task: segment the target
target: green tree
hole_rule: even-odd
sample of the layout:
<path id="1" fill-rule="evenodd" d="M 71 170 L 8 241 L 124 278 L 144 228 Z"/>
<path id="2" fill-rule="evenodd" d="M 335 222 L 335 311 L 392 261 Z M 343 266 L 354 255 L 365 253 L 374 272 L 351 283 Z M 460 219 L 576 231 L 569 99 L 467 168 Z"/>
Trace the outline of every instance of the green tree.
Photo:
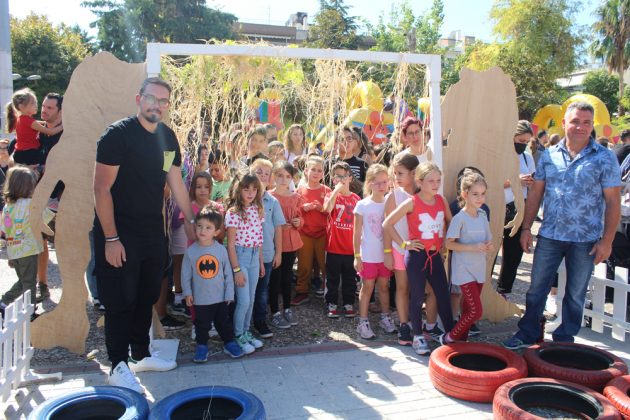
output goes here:
<path id="1" fill-rule="evenodd" d="M 235 36 L 231 26 L 236 20 L 236 16 L 207 7 L 204 0 L 123 0 L 119 2 L 108 0 L 83 1 L 82 6 L 89 8 L 98 18 L 90 27 L 98 27 L 97 43 L 101 50 L 109 51 L 122 60 L 133 62 L 144 61 L 147 42 L 183 43 L 197 43 L 212 39 L 230 39 Z"/>
<path id="2" fill-rule="evenodd" d="M 25 76 L 37 74 L 41 76 L 41 80 L 32 82 L 24 80 L 14 80 L 14 88 L 19 89 L 26 86 L 32 88 L 41 102 L 43 96 L 49 92 L 57 92 L 63 94 L 67 87 L 73 70 L 90 52 L 88 46 L 74 29 L 64 25 L 55 26 L 44 16 L 32 14 L 22 19 L 14 18 L 10 19 L 11 44 L 13 72 Z"/>
<path id="3" fill-rule="evenodd" d="M 584 88 L 582 92 L 596 96 L 603 101 L 610 112 L 616 109 L 619 103 L 618 94 L 618 86 L 619 78 L 615 75 L 610 74 L 604 70 L 594 70 L 587 73 L 584 78 L 583 82 Z"/>
<path id="4" fill-rule="evenodd" d="M 493 31 L 497 39 L 493 44 L 478 44 L 472 52 L 466 65 L 477 70 L 484 70 L 495 65 L 501 67 L 511 78 L 516 87 L 519 110 L 522 118 L 531 118 L 536 109 L 549 103 L 557 103 L 565 95 L 556 83 L 557 79 L 571 73 L 579 63 L 582 41 L 577 35 L 578 27 L 573 22 L 579 1 L 573 0 L 496 0 L 489 14 L 494 23 Z"/>
<path id="5" fill-rule="evenodd" d="M 618 98 L 624 98 L 624 89 L 623 74 L 630 64 L 630 0 L 608 0 L 597 9 L 597 20 L 592 26 L 596 33 L 597 39 L 591 44 L 590 48 L 593 54 L 598 58 L 603 58 L 608 67 L 609 71 L 615 71 L 619 77 L 618 80 Z M 623 102 L 619 101 L 618 113 L 621 117 L 625 112 Z"/>
<path id="6" fill-rule="evenodd" d="M 356 49 L 358 45 L 357 24 L 357 18 L 348 14 L 348 6 L 344 4 L 343 0 L 320 0 L 320 9 L 314 18 L 314 22 L 310 29 L 309 36 L 309 45 L 316 48 L 352 49 Z"/>

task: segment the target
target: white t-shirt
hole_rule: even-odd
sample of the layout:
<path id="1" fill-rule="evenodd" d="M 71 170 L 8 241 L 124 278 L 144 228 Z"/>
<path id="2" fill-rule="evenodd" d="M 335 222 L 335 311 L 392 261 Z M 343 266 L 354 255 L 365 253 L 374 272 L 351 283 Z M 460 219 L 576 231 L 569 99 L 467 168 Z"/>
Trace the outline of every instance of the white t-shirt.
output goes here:
<path id="1" fill-rule="evenodd" d="M 384 261 L 383 242 L 383 229 L 382 225 L 384 220 L 385 202 L 379 203 L 375 202 L 369 197 L 359 201 L 355 206 L 354 213 L 362 216 L 362 221 L 361 244 L 360 248 L 362 261 L 370 263 L 381 263 Z"/>
<path id="2" fill-rule="evenodd" d="M 519 163 L 519 174 L 523 175 L 532 174 L 535 172 L 535 163 L 534 158 L 528 152 L 524 152 L 518 155 Z M 514 194 L 510 186 L 504 189 L 505 204 L 508 204 L 514 201 Z M 528 188 L 526 187 L 522 187 L 524 200 L 527 198 Z"/>

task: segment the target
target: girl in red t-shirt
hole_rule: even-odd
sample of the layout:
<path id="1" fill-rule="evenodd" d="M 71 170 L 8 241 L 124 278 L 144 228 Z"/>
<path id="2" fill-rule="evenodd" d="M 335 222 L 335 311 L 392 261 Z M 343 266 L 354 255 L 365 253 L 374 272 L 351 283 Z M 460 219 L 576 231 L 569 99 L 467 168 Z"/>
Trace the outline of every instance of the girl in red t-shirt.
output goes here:
<path id="1" fill-rule="evenodd" d="M 453 322 L 450 304 L 450 297 L 444 265 L 440 253 L 442 248 L 446 230 L 451 218 L 449 207 L 444 198 L 438 193 L 441 183 L 441 172 L 438 166 L 431 162 L 423 162 L 415 170 L 415 180 L 419 191 L 396 208 L 385 220 L 383 226 L 394 242 L 407 251 L 406 264 L 410 293 L 409 313 L 412 326 L 413 340 L 412 346 L 418 355 L 428 355 L 430 351 L 422 334 L 422 326 L 421 307 L 424 299 L 426 280 L 431 285 L 437 300 L 438 312 L 447 333 L 451 330 Z M 403 241 L 394 226 L 403 217 L 407 217 L 409 240 Z"/>
<path id="2" fill-rule="evenodd" d="M 325 196 L 332 190 L 321 183 L 324 172 L 323 159 L 318 156 L 309 156 L 306 161 L 304 174 L 308 185 L 299 187 L 296 192 L 301 195 L 304 201 L 302 207 L 303 225 L 300 230 L 303 246 L 297 253 L 298 262 L 297 283 L 295 290 L 295 295 L 291 303 L 292 306 L 298 306 L 309 301 L 309 294 L 311 275 L 313 267 L 313 259 L 316 258 L 320 268 L 325 274 L 325 251 L 326 237 L 327 215 L 322 212 Z"/>
<path id="3" fill-rule="evenodd" d="M 16 144 L 13 156 L 15 162 L 26 165 L 36 166 L 42 163 L 42 154 L 39 149 L 40 145 L 38 137 L 38 133 L 43 133 L 49 136 L 57 134 L 63 130 L 62 125 L 50 129 L 32 117 L 38 112 L 38 104 L 37 99 L 34 93 L 31 89 L 25 88 L 14 93 L 11 102 L 7 105 L 6 110 L 7 132 L 12 133 L 15 129 L 16 135 Z"/>

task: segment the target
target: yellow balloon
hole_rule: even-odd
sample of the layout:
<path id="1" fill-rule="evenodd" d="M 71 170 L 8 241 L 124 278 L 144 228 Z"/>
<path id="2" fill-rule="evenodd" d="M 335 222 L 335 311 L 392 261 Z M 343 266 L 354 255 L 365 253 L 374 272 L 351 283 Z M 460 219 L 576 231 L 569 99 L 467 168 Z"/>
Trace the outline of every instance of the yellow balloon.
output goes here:
<path id="1" fill-rule="evenodd" d="M 586 102 L 593 106 L 595 111 L 594 116 L 594 125 L 611 125 L 609 112 L 606 107 L 604 103 L 597 97 L 593 95 L 587 94 L 577 94 L 572 96 L 563 103 L 562 108 L 563 117 L 569 104 L 576 102 Z"/>
<path id="2" fill-rule="evenodd" d="M 366 108 L 372 111 L 381 111 L 383 107 L 383 99 L 381 90 L 373 81 L 362 81 L 355 85 L 350 94 L 349 109 L 362 108 Z"/>
<path id="3" fill-rule="evenodd" d="M 547 105 L 542 108 L 538 110 L 532 122 L 534 124 L 541 130 L 549 131 L 550 127 L 562 127 L 563 111 L 561 106 L 556 104 L 550 104 L 552 105 Z"/>
<path id="4" fill-rule="evenodd" d="M 282 97 L 281 92 L 276 89 L 268 88 L 264 88 L 259 95 L 260 100 L 273 100 L 278 101 L 282 99 Z"/>

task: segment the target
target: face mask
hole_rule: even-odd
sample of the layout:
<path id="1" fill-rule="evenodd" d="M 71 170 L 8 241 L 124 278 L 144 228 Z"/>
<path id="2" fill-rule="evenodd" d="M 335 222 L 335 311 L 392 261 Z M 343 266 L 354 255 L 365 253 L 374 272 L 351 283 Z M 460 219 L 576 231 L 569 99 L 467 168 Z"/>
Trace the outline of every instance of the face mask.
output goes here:
<path id="1" fill-rule="evenodd" d="M 517 154 L 521 154 L 525 151 L 527 146 L 526 144 L 518 143 L 514 143 L 515 150 Z"/>

